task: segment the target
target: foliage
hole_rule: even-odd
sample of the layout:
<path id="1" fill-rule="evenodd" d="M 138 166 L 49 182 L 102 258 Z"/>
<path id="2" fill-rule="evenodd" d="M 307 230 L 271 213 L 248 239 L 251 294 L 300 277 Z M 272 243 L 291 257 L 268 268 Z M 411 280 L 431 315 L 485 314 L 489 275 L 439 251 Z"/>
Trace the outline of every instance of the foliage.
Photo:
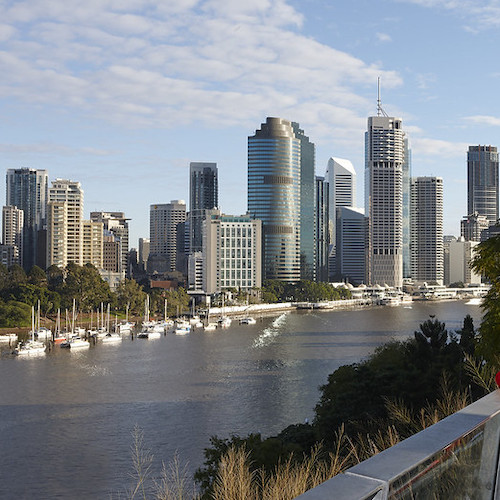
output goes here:
<path id="1" fill-rule="evenodd" d="M 432 350 L 437 351 L 443 348 L 446 344 L 448 337 L 448 333 L 446 329 L 445 324 L 431 316 L 431 318 L 420 325 L 420 331 L 415 331 L 414 334 L 417 344 L 425 350 Z"/>
<path id="2" fill-rule="evenodd" d="M 477 341 L 476 334 L 473 322 L 473 318 L 468 314 L 464 319 L 463 328 L 456 333 L 460 333 L 460 338 L 459 342 L 460 346 L 464 352 L 469 355 L 474 355 L 475 346 Z"/>
<path id="3" fill-rule="evenodd" d="M 9 301 L 5 303 L 0 303 L 0 327 L 28 327 L 31 323 L 31 307 L 24 303 L 16 301 Z"/>
<path id="4" fill-rule="evenodd" d="M 287 302 L 317 302 L 325 300 L 339 300 L 345 298 L 350 298 L 351 294 L 349 290 L 344 288 L 336 288 L 327 283 L 321 282 L 316 282 L 308 280 L 302 280 L 296 283 L 289 283 L 276 280 L 266 280 L 263 285 L 262 290 L 262 300 L 265 302 L 276 302 L 280 301 Z"/>
<path id="5" fill-rule="evenodd" d="M 472 263 L 472 268 L 488 280 L 491 286 L 487 294 L 483 300 L 483 305 L 484 313 L 480 329 L 481 340 L 478 346 L 478 353 L 488 360 L 492 360 L 500 354 L 500 236 L 496 236 L 488 239 L 480 243 L 476 248 L 476 255 Z"/>
<path id="6" fill-rule="evenodd" d="M 38 266 L 34 265 L 31 269 L 28 274 L 27 277 L 29 283 L 38 286 L 46 286 L 47 284 L 47 276 L 45 272 Z"/>
<path id="7" fill-rule="evenodd" d="M 146 295 L 141 286 L 133 279 L 126 279 L 120 283 L 116 290 L 117 304 L 118 308 L 122 311 L 126 311 L 128 305 L 130 313 L 137 315 L 141 314 L 144 309 L 144 303 Z"/>

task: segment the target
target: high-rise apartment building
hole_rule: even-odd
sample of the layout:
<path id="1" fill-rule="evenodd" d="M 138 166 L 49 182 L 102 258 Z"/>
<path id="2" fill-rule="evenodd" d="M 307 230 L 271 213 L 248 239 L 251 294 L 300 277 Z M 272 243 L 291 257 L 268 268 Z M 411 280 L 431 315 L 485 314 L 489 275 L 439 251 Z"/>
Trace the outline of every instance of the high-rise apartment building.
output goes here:
<path id="1" fill-rule="evenodd" d="M 403 274 L 403 166 L 405 162 L 405 134 L 402 130 L 402 119 L 386 116 L 379 105 L 379 114 L 368 118 L 368 129 L 365 136 L 365 211 L 369 219 L 368 234 L 367 273 L 368 283 L 393 286 L 398 288 L 402 287 Z"/>
<path id="2" fill-rule="evenodd" d="M 443 179 L 438 177 L 417 177 L 412 179 L 411 190 L 411 240 L 410 244 L 411 264 L 411 276 L 414 281 L 432 283 L 443 284 L 444 278 L 443 225 Z"/>
<path id="3" fill-rule="evenodd" d="M 138 259 L 139 263 L 143 268 L 145 271 L 147 263 L 150 251 L 150 242 L 149 238 L 139 238 L 138 245 Z"/>
<path id="4" fill-rule="evenodd" d="M 186 205 L 184 200 L 173 200 L 169 203 L 165 204 L 155 204 L 150 206 L 150 256 L 161 257 L 165 259 L 166 266 L 165 268 L 167 272 L 184 271 L 181 267 L 184 256 L 184 242 L 185 240 L 184 227 L 186 219 Z"/>
<path id="5" fill-rule="evenodd" d="M 105 268 L 103 262 L 103 222 L 92 220 L 84 220 L 82 224 L 83 236 L 82 261 L 83 265 L 89 263 L 95 266 L 99 270 Z"/>
<path id="6" fill-rule="evenodd" d="M 119 250 L 120 256 L 118 262 L 118 267 L 115 272 L 127 271 L 127 267 L 129 248 L 129 229 L 128 222 L 130 219 L 126 218 L 124 212 L 90 212 L 90 220 L 102 223 L 104 232 L 109 231 L 114 237 L 116 242 L 119 246 Z"/>
<path id="7" fill-rule="evenodd" d="M 336 229 L 337 209 L 340 207 L 356 207 L 356 173 L 353 165 L 349 160 L 331 157 L 328 161 L 325 177 L 329 184 L 329 236 L 330 240 L 329 263 L 329 274 L 330 280 L 333 280 L 338 272 L 338 266 L 336 262 Z"/>
<path id="8" fill-rule="evenodd" d="M 404 150 L 403 173 L 403 198 L 402 213 L 403 235 L 403 278 L 407 278 L 411 277 L 410 235 L 411 213 L 411 201 L 411 151 L 409 142 L 409 138 L 405 135 L 404 140 Z"/>
<path id="9" fill-rule="evenodd" d="M 262 221 L 262 265 L 263 279 L 276 279 L 295 283 L 301 279 L 301 165 L 301 138 L 297 137 L 292 122 L 279 118 L 268 117 L 254 135 L 248 138 L 248 211 L 254 218 Z"/>
<path id="10" fill-rule="evenodd" d="M 218 172 L 216 163 L 190 162 L 190 188 L 189 211 L 189 253 L 200 252 L 202 248 L 202 223 L 206 215 L 206 211 L 218 208 Z"/>
<path id="11" fill-rule="evenodd" d="M 467 168 L 468 192 L 467 207 L 468 209 L 467 216 L 475 213 L 486 216 L 490 224 L 496 223 L 499 217 L 499 159 L 497 148 L 492 146 L 479 146 L 469 146 L 467 157 Z"/>
<path id="12" fill-rule="evenodd" d="M 316 256 L 316 280 L 324 282 L 328 282 L 328 259 L 330 243 L 329 232 L 329 183 L 324 177 L 316 176 L 316 226 L 315 232 Z"/>
<path id="13" fill-rule="evenodd" d="M 458 240 L 449 242 L 449 279 L 450 283 L 477 284 L 481 284 L 481 275 L 476 273 L 471 266 L 472 261 L 475 256 L 475 249 L 480 242 L 466 241 L 461 236 Z"/>
<path id="14" fill-rule="evenodd" d="M 14 206 L 4 206 L 2 213 L 2 244 L 4 245 L 13 247 L 12 251 L 13 259 L 13 263 L 20 265 L 22 264 L 23 248 L 24 211 Z"/>
<path id="15" fill-rule="evenodd" d="M 204 229 L 203 244 L 203 290 L 207 293 L 212 294 L 228 288 L 234 288 L 248 291 L 255 287 L 260 288 L 262 279 L 261 268 L 261 222 L 247 215 L 241 216 L 224 215 L 217 211 L 212 211 L 207 217 L 203 224 Z"/>
<path id="16" fill-rule="evenodd" d="M 49 190 L 49 194 L 47 230 L 47 267 L 54 264 L 64 268 L 70 262 L 80 265 L 84 265 L 83 254 L 83 229 L 84 195 L 80 182 L 56 178 Z"/>
<path id="17" fill-rule="evenodd" d="M 23 257 L 22 266 L 28 272 L 35 264 L 44 269 L 45 263 L 45 237 L 46 209 L 48 189 L 48 171 L 28 168 L 8 169 L 6 175 L 6 205 L 13 206 L 24 211 L 23 242 Z"/>

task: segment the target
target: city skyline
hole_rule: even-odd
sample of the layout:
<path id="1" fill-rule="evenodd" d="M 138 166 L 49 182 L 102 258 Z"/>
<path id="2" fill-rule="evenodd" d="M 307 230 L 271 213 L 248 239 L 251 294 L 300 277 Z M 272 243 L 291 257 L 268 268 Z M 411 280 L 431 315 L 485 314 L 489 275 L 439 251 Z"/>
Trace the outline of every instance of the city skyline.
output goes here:
<path id="1" fill-rule="evenodd" d="M 363 193 L 363 137 L 367 117 L 376 113 L 376 81 L 381 76 L 383 105 L 389 115 L 401 117 L 412 142 L 414 176 L 439 176 L 444 179 L 444 233 L 459 235 L 460 219 L 466 214 L 467 148 L 473 144 L 497 145 L 500 135 L 496 88 L 499 74 L 490 63 L 499 34 L 496 3 L 486 1 L 455 4 L 438 0 L 388 0 L 377 3 L 357 0 L 346 5 L 329 5 L 317 0 L 302 3 L 280 0 L 243 5 L 215 0 L 158 4 L 140 0 L 118 7 L 109 1 L 72 8 L 71 3 L 31 1 L 2 5 L 0 66 L 5 77 L 0 88 L 0 112 L 4 123 L 0 151 L 5 170 L 26 167 L 49 171 L 51 179 L 62 178 L 81 182 L 85 193 L 85 219 L 91 211 L 123 211 L 130 219 L 130 245 L 135 248 L 139 237 L 148 237 L 149 204 L 189 198 L 189 163 L 194 162 L 216 162 L 219 168 L 220 206 L 223 212 L 238 214 L 246 212 L 246 139 L 267 116 L 277 116 L 300 124 L 316 147 L 316 175 L 324 175 L 328 158 L 337 157 L 351 160 L 358 175 L 358 193 Z"/>

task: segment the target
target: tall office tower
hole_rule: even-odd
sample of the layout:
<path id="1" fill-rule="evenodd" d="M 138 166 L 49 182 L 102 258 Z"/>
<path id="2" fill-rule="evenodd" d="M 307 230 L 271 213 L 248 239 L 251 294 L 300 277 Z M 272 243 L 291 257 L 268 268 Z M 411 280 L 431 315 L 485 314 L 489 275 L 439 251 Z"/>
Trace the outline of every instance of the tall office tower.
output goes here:
<path id="1" fill-rule="evenodd" d="M 292 127 L 296 137 L 300 142 L 300 271 L 301 279 L 310 280 L 315 280 L 316 261 L 315 228 L 316 207 L 315 196 L 315 146 L 304 133 L 298 123 L 292 122 Z"/>
<path id="2" fill-rule="evenodd" d="M 89 263 L 95 266 L 98 270 L 105 269 L 103 259 L 103 223 L 98 221 L 90 220 L 84 220 L 82 224 L 83 238 L 82 261 L 83 265 Z"/>
<path id="3" fill-rule="evenodd" d="M 316 176 L 316 228 L 315 232 L 316 252 L 316 280 L 324 282 L 328 282 L 328 258 L 330 242 L 329 235 L 329 183 L 324 177 Z"/>
<path id="4" fill-rule="evenodd" d="M 212 211 L 207 217 L 203 224 L 203 289 L 205 293 L 212 294 L 228 288 L 234 288 L 248 291 L 254 288 L 260 288 L 262 279 L 261 266 L 261 221 L 254 219 L 250 216 L 235 216 L 222 214 L 218 211 Z"/>
<path id="5" fill-rule="evenodd" d="M 65 268 L 68 262 L 67 255 L 67 248 L 68 240 L 67 236 L 68 230 L 68 219 L 67 212 L 68 203 L 64 201 L 59 202 L 53 201 L 48 203 L 47 208 L 47 258 L 46 267 L 54 265 L 62 269 Z"/>
<path id="6" fill-rule="evenodd" d="M 150 251 L 150 242 L 149 238 L 139 238 L 138 243 L 138 257 L 139 263 L 145 271 Z"/>
<path id="7" fill-rule="evenodd" d="M 24 211 L 23 244 L 23 257 L 22 266 L 28 272 L 35 264 L 44 269 L 46 259 L 44 242 L 46 218 L 46 206 L 48 198 L 48 172 L 44 170 L 39 170 L 27 168 L 8 169 L 6 175 L 6 205 L 15 206 Z"/>
<path id="8" fill-rule="evenodd" d="M 368 129 L 365 136 L 365 210 L 369 219 L 368 233 L 367 276 L 369 284 L 387 285 L 400 288 L 402 286 L 403 272 L 402 266 L 403 240 L 403 166 L 405 162 L 405 134 L 402 129 L 402 122 L 400 118 L 390 117 L 382 110 L 379 100 L 378 115 L 368 118 Z"/>
<path id="9" fill-rule="evenodd" d="M 475 248 L 480 242 L 466 241 L 461 237 L 456 241 L 449 242 L 449 258 L 450 268 L 449 277 L 450 283 L 479 284 L 481 283 L 481 275 L 475 273 L 471 266 L 471 263 L 475 255 Z"/>
<path id="10" fill-rule="evenodd" d="M 79 182 L 75 181 L 60 179 L 55 179 L 49 189 L 49 204 L 57 204 L 50 209 L 51 215 L 50 221 L 47 225 L 47 267 L 53 264 L 64 267 L 70 262 L 72 262 L 78 265 L 83 265 L 83 223 L 84 201 L 84 193 Z M 54 224 L 58 224 L 63 213 L 65 216 L 65 220 L 61 221 L 65 226 L 65 231 L 63 228 L 54 226 Z M 65 236 L 65 242 L 56 240 Z M 65 257 L 62 256 L 62 252 L 65 246 Z M 55 255 L 59 255 L 56 259 L 57 263 L 53 260 Z"/>
<path id="11" fill-rule="evenodd" d="M 403 201 L 402 212 L 403 234 L 403 278 L 409 278 L 411 274 L 410 237 L 411 195 L 411 150 L 409 144 L 409 139 L 405 135 L 404 142 L 404 150 L 405 150 L 403 166 Z"/>
<path id="12" fill-rule="evenodd" d="M 218 207 L 218 172 L 216 163 L 190 162 L 190 189 L 189 212 L 189 245 L 190 253 L 202 251 L 202 223 L 205 218 L 205 211 L 214 209 Z"/>
<path id="13" fill-rule="evenodd" d="M 120 239 L 115 234 L 108 230 L 103 230 L 103 269 L 115 273 L 120 273 L 125 272 L 122 260 L 122 248 Z"/>
<path id="14" fill-rule="evenodd" d="M 184 251 L 184 226 L 186 219 L 186 205 L 184 200 L 173 200 L 169 203 L 165 204 L 156 204 L 150 206 L 150 256 L 160 257 L 164 257 L 166 262 L 166 272 L 182 271 L 182 262 Z"/>
<path id="15" fill-rule="evenodd" d="M 466 241 L 483 241 L 484 239 L 488 239 L 487 231 L 490 225 L 488 220 L 485 215 L 481 215 L 476 212 L 476 213 L 465 216 L 461 221 L 461 236 L 463 236 Z"/>
<path id="16" fill-rule="evenodd" d="M 443 228 L 443 179 L 438 177 L 417 177 L 412 179 L 411 192 L 411 241 L 410 245 L 412 277 L 415 282 L 433 282 L 443 285 L 444 277 Z"/>
<path id="17" fill-rule="evenodd" d="M 127 271 L 127 267 L 129 248 L 129 229 L 128 222 L 130 219 L 126 218 L 124 212 L 90 212 L 90 219 L 98 222 L 102 222 L 104 231 L 109 231 L 120 244 L 120 258 L 118 264 L 117 272 Z"/>
<path id="18" fill-rule="evenodd" d="M 452 235 L 444 235 L 443 240 L 443 251 L 444 259 L 443 257 L 444 267 L 444 285 L 449 286 L 451 282 L 450 279 L 450 244 L 454 241 L 458 241 L 456 237 Z"/>
<path id="19" fill-rule="evenodd" d="M 248 137 L 248 211 L 254 218 L 262 221 L 262 265 L 263 279 L 274 279 L 291 282 L 295 282 L 301 279 L 300 245 L 301 179 L 301 141 L 296 135 L 291 122 L 280 118 L 268 117 L 253 136 Z"/>
<path id="20" fill-rule="evenodd" d="M 4 206 L 2 213 L 2 245 L 15 247 L 12 251 L 13 255 L 13 262 L 19 265 L 22 263 L 23 249 L 23 237 L 24 215 L 24 211 L 14 206 Z"/>
<path id="21" fill-rule="evenodd" d="M 469 146 L 467 157 L 468 185 L 468 208 L 467 215 L 475 213 L 486 216 L 490 224 L 495 224 L 499 216 L 499 160 L 497 148 L 492 146 L 480 146 Z"/>
<path id="22" fill-rule="evenodd" d="M 339 278 L 346 281 L 357 285 L 365 283 L 366 277 L 365 263 L 366 259 L 366 241 L 367 221 L 363 210 L 358 208 L 339 206 L 336 211 L 337 217 L 335 225 L 336 229 L 337 253 L 336 259 Z"/>
<path id="23" fill-rule="evenodd" d="M 336 228 L 337 208 L 342 207 L 356 207 L 356 173 L 351 161 L 344 159 L 331 157 L 328 161 L 325 177 L 330 186 L 329 197 L 329 236 L 330 240 L 329 265 L 329 277 L 331 281 L 334 281 L 338 274 L 338 267 L 336 261 Z"/>

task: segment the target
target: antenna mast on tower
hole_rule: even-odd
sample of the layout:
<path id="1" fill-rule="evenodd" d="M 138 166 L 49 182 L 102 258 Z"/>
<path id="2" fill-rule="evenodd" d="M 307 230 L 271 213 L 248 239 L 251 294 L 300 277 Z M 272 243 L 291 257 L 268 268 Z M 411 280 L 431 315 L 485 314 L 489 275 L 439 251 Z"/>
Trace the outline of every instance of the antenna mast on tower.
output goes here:
<path id="1" fill-rule="evenodd" d="M 381 103 L 380 90 L 380 77 L 378 77 L 377 82 L 377 116 L 383 116 L 387 117 L 388 116 L 387 114 L 382 107 Z"/>

